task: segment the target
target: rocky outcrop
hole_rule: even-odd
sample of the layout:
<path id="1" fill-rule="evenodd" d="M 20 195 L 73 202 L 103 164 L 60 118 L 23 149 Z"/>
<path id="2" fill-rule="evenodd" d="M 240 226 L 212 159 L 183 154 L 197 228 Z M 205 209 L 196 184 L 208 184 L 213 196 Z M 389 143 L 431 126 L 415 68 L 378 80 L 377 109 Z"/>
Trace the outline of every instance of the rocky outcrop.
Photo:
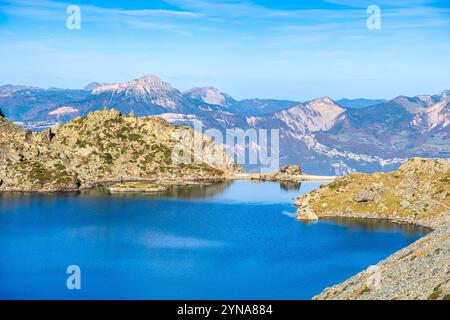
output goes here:
<path id="1" fill-rule="evenodd" d="M 372 267 L 352 277 L 343 283 L 327 289 L 313 299 L 319 300 L 329 299 L 374 300 L 378 299 L 387 300 L 406 299 L 435 300 L 450 299 L 450 224 L 436 230 L 407 247 L 399 251 Z"/>
<path id="2" fill-rule="evenodd" d="M 448 264 L 450 260 L 450 163 L 442 158 L 438 160 L 414 158 L 405 163 L 396 171 L 388 173 L 362 174 L 353 174 L 339 178 L 334 182 L 298 198 L 295 203 L 298 207 L 297 218 L 309 221 L 308 217 L 314 214 L 319 218 L 330 217 L 352 217 L 386 219 L 396 222 L 416 224 L 434 229 L 430 234 L 379 263 L 376 267 L 377 285 L 373 285 L 374 276 L 373 269 L 364 271 L 341 284 L 325 290 L 317 299 L 450 299 L 450 268 Z"/>
<path id="3" fill-rule="evenodd" d="M 352 174 L 336 179 L 334 183 L 324 186 L 308 194 L 303 195 L 297 199 L 296 203 L 301 208 L 309 207 L 319 217 L 339 216 L 387 219 L 399 222 L 410 223 L 435 228 L 443 225 L 449 218 L 448 212 L 450 208 L 450 163 L 442 159 L 436 160 L 413 158 L 402 165 L 397 171 L 386 173 L 364 174 Z"/>
<path id="4" fill-rule="evenodd" d="M 412 158 L 399 167 L 399 169 L 394 173 L 398 176 L 405 176 L 409 177 L 413 176 L 423 176 L 444 175 L 442 176 L 448 175 L 449 167 L 449 162 L 444 159 L 438 159 L 431 161 L 427 159 L 419 158 Z"/>
<path id="5" fill-rule="evenodd" d="M 298 182 L 303 181 L 304 177 L 302 173 L 299 165 L 288 165 L 280 168 L 278 173 L 267 173 L 255 174 L 250 177 L 254 180 L 268 181 L 291 182 Z"/>
<path id="6" fill-rule="evenodd" d="M 63 126 L 37 133 L 24 130 L 4 118 L 0 118 L 0 191 L 48 191 L 75 190 L 109 182 L 164 179 L 173 181 L 187 179 L 191 180 L 202 179 L 217 179 L 240 169 L 228 156 L 225 151 L 211 141 L 207 136 L 195 135 L 191 128 L 169 125 L 166 121 L 156 117 L 146 117 L 124 116 L 114 109 L 90 113 L 84 118 L 79 117 Z M 190 161 L 178 161 L 179 154 L 187 153 Z"/>
<path id="7" fill-rule="evenodd" d="M 318 217 L 311 208 L 307 206 L 302 206 L 304 207 L 300 207 L 297 211 L 297 218 L 303 221 L 307 221 L 305 222 L 312 221 L 316 221 L 320 219 Z"/>
<path id="8" fill-rule="evenodd" d="M 301 170 L 299 165 L 288 165 L 280 168 L 280 170 L 279 170 L 281 174 L 292 175 L 299 175 L 301 174 Z"/>

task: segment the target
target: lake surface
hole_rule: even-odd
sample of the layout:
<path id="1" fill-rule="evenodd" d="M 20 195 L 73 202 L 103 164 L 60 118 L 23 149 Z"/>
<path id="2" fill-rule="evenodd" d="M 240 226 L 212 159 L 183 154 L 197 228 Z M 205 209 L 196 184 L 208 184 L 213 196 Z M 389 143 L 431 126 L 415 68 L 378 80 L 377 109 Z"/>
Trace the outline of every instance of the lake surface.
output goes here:
<path id="1" fill-rule="evenodd" d="M 28 194 L 0 194 L 0 299 L 33 299 L 55 298 L 64 299 L 120 298 L 129 299 L 309 299 L 326 287 L 335 284 L 368 267 L 421 237 L 426 231 L 418 228 L 387 223 L 352 219 L 343 219 L 306 224 L 296 220 L 293 201 L 299 194 L 318 188 L 319 183 L 286 184 L 237 181 L 206 186 L 173 187 L 168 192 L 158 195 L 111 195 L 102 188 L 79 193 L 44 195 Z M 77 264 L 81 270 L 81 290 L 68 290 L 66 286 L 66 267 Z"/>

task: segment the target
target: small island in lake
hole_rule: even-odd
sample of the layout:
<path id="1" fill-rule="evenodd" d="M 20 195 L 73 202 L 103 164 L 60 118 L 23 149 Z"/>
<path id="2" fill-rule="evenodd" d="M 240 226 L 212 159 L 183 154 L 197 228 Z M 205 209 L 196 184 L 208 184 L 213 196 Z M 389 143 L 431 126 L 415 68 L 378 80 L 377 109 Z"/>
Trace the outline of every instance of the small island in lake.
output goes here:
<path id="1" fill-rule="evenodd" d="M 167 190 L 167 187 L 161 185 L 143 182 L 127 182 L 125 183 L 120 183 L 109 186 L 108 188 L 111 193 L 156 193 L 163 192 Z"/>

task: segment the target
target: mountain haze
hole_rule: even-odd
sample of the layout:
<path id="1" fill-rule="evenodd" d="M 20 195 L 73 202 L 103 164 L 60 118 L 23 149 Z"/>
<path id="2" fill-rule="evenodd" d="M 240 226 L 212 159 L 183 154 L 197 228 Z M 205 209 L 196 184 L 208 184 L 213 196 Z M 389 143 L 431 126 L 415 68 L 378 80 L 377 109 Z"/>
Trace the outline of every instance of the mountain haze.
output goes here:
<path id="1" fill-rule="evenodd" d="M 204 130 L 213 128 L 224 132 L 228 128 L 253 129 L 280 129 L 280 165 L 299 163 L 306 172 L 321 174 L 343 174 L 356 171 L 367 172 L 393 170 L 408 158 L 415 156 L 424 157 L 450 157 L 450 137 L 449 90 L 433 95 L 420 95 L 413 97 L 400 96 L 391 100 L 343 99 L 336 101 L 329 97 L 324 97 L 307 102 L 297 102 L 285 100 L 257 99 L 238 100 L 214 87 L 198 87 L 182 92 L 155 76 L 150 75 L 122 83 L 108 84 L 91 83 L 85 90 L 51 89 L 9 85 L 0 87 L 0 107 L 9 119 L 22 122 L 39 121 L 66 122 L 78 116 L 107 107 L 116 109 L 125 114 L 140 116 L 158 115 L 173 124 L 187 125 L 200 127 Z"/>

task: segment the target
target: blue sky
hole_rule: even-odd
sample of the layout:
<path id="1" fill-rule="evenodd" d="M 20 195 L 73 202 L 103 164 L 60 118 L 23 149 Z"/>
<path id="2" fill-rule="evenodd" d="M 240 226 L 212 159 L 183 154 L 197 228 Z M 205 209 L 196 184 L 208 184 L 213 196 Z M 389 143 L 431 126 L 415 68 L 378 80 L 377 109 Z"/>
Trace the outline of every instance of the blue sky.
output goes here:
<path id="1" fill-rule="evenodd" d="M 269 0 L 144 0 L 124 1 L 120 0 L 98 1 L 75 0 L 71 2 L 48 0 L 0 0 L 0 83 L 26 84 L 44 87 L 80 88 L 92 81 L 107 82 L 121 82 L 147 74 L 155 74 L 181 90 L 196 86 L 212 85 L 237 98 L 280 98 L 298 100 L 306 100 L 322 96 L 347 97 L 389 98 L 394 96 L 433 93 L 450 88 L 450 0 L 370 0 L 283 1 Z M 81 7 L 81 30 L 70 30 L 66 28 L 67 8 L 70 3 Z M 381 8 L 381 30 L 370 30 L 366 27 L 367 7 L 373 3 Z"/>

